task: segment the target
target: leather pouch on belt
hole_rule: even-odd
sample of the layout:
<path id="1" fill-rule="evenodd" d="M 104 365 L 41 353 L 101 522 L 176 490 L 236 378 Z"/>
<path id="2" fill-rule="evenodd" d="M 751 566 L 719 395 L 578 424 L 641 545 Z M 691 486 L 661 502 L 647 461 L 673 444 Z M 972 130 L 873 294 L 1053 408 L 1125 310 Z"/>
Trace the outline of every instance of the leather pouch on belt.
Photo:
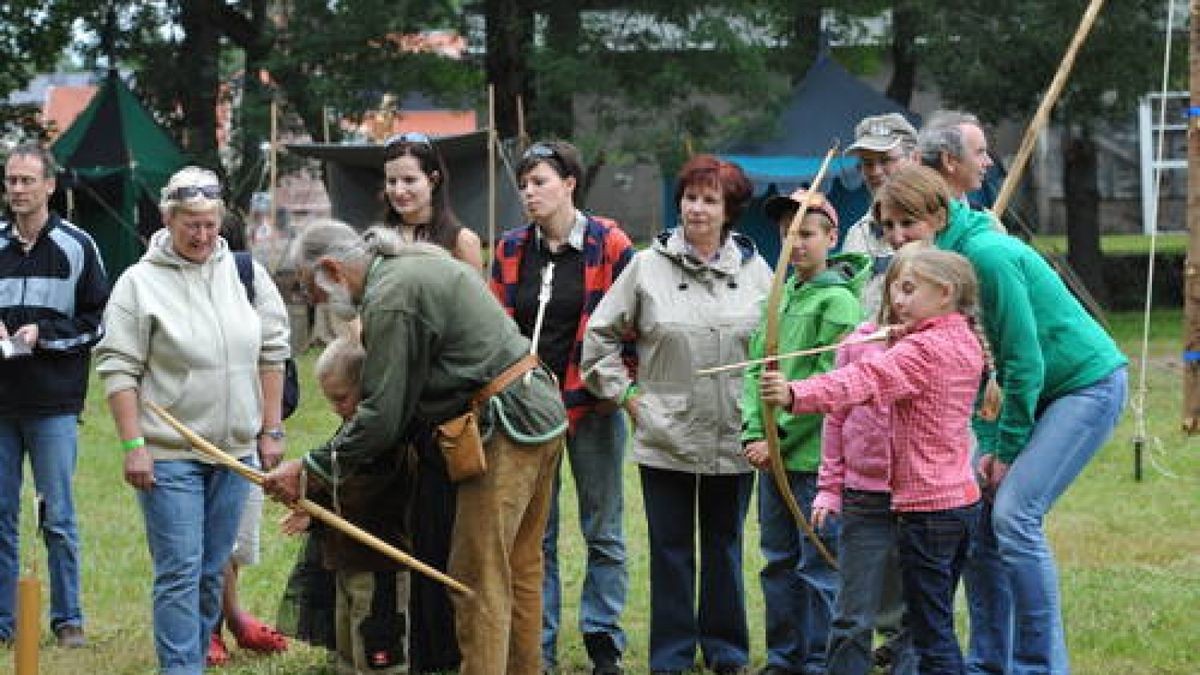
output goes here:
<path id="1" fill-rule="evenodd" d="M 474 411 L 469 411 L 437 426 L 436 438 L 446 463 L 449 478 L 453 483 L 482 475 L 486 470 L 486 460 L 476 417 Z"/>

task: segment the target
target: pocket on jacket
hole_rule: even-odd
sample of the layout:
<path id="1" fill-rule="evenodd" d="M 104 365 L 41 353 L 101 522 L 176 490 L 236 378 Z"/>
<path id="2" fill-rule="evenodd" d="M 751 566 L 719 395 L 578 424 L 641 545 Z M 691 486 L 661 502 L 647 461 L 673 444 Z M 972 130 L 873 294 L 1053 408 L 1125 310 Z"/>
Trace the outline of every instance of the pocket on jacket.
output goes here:
<path id="1" fill-rule="evenodd" d="M 690 401 L 690 393 L 670 393 L 647 391 L 637 398 L 637 419 L 636 438 L 643 445 L 655 447 L 673 446 L 679 443 L 686 428 L 686 416 Z"/>

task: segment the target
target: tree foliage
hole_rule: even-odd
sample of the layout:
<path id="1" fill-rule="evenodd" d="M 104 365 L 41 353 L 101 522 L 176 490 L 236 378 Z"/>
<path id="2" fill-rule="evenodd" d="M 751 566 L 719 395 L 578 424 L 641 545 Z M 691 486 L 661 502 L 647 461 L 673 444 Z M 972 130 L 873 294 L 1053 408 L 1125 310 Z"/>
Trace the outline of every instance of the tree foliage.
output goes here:
<path id="1" fill-rule="evenodd" d="M 1043 0 L 964 0 L 948 12 L 944 7 L 925 7 L 922 22 L 925 27 L 919 52 L 922 65 L 930 74 L 949 103 L 967 108 L 992 121 L 1029 118 L 1057 69 L 1088 4 L 1087 0 L 1064 0 L 1048 3 Z M 1065 90 L 1056 107 L 1056 116 L 1079 124 L 1118 118 L 1131 112 L 1138 96 L 1157 85 L 1161 50 L 1164 3 L 1157 0 L 1122 0 L 1107 2 L 1080 53 Z"/>
<path id="2" fill-rule="evenodd" d="M 1099 239 L 1099 201 L 1096 133 L 1105 123 L 1128 120 L 1139 96 L 1156 86 L 1161 76 L 1159 64 L 1163 38 L 1164 4 L 1155 0 L 1122 0 L 1106 3 L 1079 54 L 1051 118 L 1062 128 L 1063 177 L 1069 262 L 1094 297 L 1103 305 L 1107 297 Z M 1030 119 L 1054 75 L 1089 3 L 1085 0 L 1066 0 L 1050 3 L 1033 0 L 965 0 L 952 11 L 926 11 L 927 37 L 919 50 L 921 63 L 931 74 L 946 101 L 972 111 L 993 122 Z"/>
<path id="3" fill-rule="evenodd" d="M 785 18 L 766 2 L 715 2 L 699 8 L 693 3 L 674 0 L 631 0 L 604 11 L 582 11 L 573 7 L 573 17 L 528 10 L 536 17 L 545 16 L 547 24 L 545 40 L 538 41 L 529 62 L 530 82 L 523 94 L 529 113 L 529 130 L 536 136 L 573 136 L 587 154 L 638 155 L 656 158 L 669 168 L 677 164 L 688 151 L 711 151 L 730 138 L 760 126 L 782 102 L 789 80 L 771 59 L 771 50 L 779 45 L 789 27 L 780 22 Z M 586 135 L 579 134 L 581 127 L 592 130 Z"/>
<path id="4" fill-rule="evenodd" d="M 24 88 L 33 76 L 50 68 L 59 61 L 66 46 L 70 43 L 72 21 L 80 9 L 75 2 L 47 2 L 36 0 L 7 0 L 0 4 L 0 96 Z"/>

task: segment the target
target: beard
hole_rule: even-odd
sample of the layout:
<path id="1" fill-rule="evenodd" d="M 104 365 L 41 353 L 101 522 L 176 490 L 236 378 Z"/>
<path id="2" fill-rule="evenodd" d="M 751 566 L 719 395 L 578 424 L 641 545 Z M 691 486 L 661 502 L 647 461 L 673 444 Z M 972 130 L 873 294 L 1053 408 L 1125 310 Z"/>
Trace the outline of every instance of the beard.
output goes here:
<path id="1" fill-rule="evenodd" d="M 335 317 L 342 321 L 350 321 L 358 317 L 359 309 L 353 298 L 349 289 L 344 286 L 322 278 L 318 276 L 316 280 L 318 285 L 327 297 L 326 304 Z"/>

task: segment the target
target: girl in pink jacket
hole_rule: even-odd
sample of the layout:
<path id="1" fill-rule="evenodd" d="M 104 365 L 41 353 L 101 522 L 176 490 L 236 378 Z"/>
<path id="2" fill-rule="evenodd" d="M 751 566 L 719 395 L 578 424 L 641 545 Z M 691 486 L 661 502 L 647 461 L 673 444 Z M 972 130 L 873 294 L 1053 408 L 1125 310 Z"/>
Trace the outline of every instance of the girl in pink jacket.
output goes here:
<path id="1" fill-rule="evenodd" d="M 891 408 L 875 401 L 840 409 L 825 415 L 822 436 L 822 456 L 818 477 L 818 492 L 813 504 L 813 523 L 819 530 L 829 517 L 841 517 L 838 557 L 840 584 L 829 634 L 828 671 L 831 675 L 867 675 L 876 663 L 886 664 L 891 675 L 916 675 L 916 658 L 910 632 L 903 622 L 904 606 L 896 540 L 896 519 L 891 509 Z M 887 349 L 883 343 L 872 338 L 880 326 L 897 323 L 891 308 L 887 286 L 884 282 L 877 324 L 870 318 L 849 335 L 838 350 L 835 369 L 869 358 Z M 873 631 L 878 631 L 886 641 L 877 650 L 873 649 Z"/>
<path id="2" fill-rule="evenodd" d="M 977 316 L 978 284 L 969 262 L 959 254 L 923 247 L 907 247 L 897 254 L 886 280 L 892 312 L 904 328 L 894 332 L 890 347 L 831 372 L 801 381 L 787 382 L 777 373 L 763 373 L 761 384 L 763 399 L 795 412 L 841 412 L 865 404 L 891 409 L 890 441 L 891 450 L 887 481 L 898 526 L 897 540 L 908 618 L 922 675 L 964 672 L 964 663 L 953 625 L 953 596 L 979 512 L 980 490 L 970 467 L 971 433 L 969 423 L 984 374 L 985 347 Z M 863 484 L 880 488 L 878 481 Z"/>

